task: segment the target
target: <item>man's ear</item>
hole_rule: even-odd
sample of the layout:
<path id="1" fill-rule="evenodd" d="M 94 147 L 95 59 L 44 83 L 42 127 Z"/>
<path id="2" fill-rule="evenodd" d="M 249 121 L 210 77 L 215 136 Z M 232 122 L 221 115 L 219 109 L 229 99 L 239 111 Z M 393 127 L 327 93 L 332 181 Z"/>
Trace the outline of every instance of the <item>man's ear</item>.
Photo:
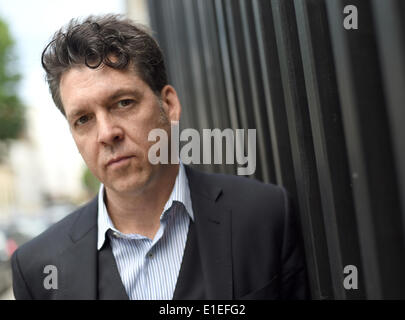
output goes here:
<path id="1" fill-rule="evenodd" d="M 166 85 L 161 91 L 161 97 L 163 104 L 163 106 L 166 112 L 168 119 L 170 122 L 175 121 L 180 121 L 181 110 L 181 106 L 176 90 L 170 85 Z"/>

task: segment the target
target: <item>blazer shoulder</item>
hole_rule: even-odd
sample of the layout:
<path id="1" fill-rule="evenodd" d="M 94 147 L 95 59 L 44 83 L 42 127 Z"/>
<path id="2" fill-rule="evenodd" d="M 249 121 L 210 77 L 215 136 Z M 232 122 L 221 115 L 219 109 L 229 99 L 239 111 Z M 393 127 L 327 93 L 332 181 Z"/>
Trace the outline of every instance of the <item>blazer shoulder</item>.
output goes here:
<path id="1" fill-rule="evenodd" d="M 254 220 L 263 222 L 267 220 L 271 220 L 273 224 L 281 225 L 289 208 L 287 192 L 284 188 L 273 184 L 261 182 L 255 179 L 238 176 L 232 176 L 220 175 L 218 183 L 222 183 L 222 202 L 233 209 L 233 216 L 236 216 L 246 223 L 250 223 Z"/>
<path id="2" fill-rule="evenodd" d="M 252 178 L 241 176 L 223 174 L 205 173 L 191 168 L 187 168 L 187 172 L 190 186 L 190 191 L 214 200 L 224 205 L 232 210 L 232 216 L 238 220 L 251 224 L 260 221 L 272 221 L 272 225 L 278 225 L 282 224 L 287 212 L 289 209 L 289 198 L 286 190 L 282 187 L 274 184 L 264 183 Z"/>
<path id="3" fill-rule="evenodd" d="M 235 193 L 241 193 L 247 197 L 252 196 L 256 198 L 264 193 L 268 196 L 270 192 L 270 194 L 275 194 L 280 195 L 284 192 L 282 187 L 271 183 L 265 183 L 258 180 L 254 178 L 249 178 L 244 176 L 240 176 L 223 174 L 212 174 L 213 182 L 217 185 L 221 186 L 225 190 L 231 190 Z"/>
<path id="4" fill-rule="evenodd" d="M 261 182 L 256 179 L 243 176 L 239 176 L 226 174 L 213 174 L 203 173 L 208 183 L 205 183 L 208 189 L 210 187 L 221 189 L 221 195 L 222 201 L 231 204 L 240 203 L 238 202 L 248 203 L 251 207 L 255 204 L 270 204 L 273 208 L 276 204 L 284 209 L 285 203 L 288 198 L 286 190 L 282 187 L 274 184 Z"/>
<path id="5" fill-rule="evenodd" d="M 208 191 L 205 189 L 216 188 L 220 188 L 226 190 L 232 190 L 232 192 L 238 192 L 250 195 L 249 190 L 260 193 L 264 192 L 265 194 L 272 193 L 281 194 L 285 192 L 284 188 L 270 183 L 265 183 L 253 178 L 249 178 L 245 176 L 240 176 L 228 174 L 212 173 L 208 173 L 197 170 L 186 165 L 187 178 L 191 181 L 192 186 L 199 189 L 198 191 Z"/>

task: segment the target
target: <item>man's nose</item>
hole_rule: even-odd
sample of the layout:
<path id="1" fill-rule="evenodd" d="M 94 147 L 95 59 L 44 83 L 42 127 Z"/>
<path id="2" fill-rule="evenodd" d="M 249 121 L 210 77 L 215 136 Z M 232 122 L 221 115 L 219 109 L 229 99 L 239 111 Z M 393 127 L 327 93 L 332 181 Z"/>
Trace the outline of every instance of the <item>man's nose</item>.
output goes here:
<path id="1" fill-rule="evenodd" d="M 122 140 L 124 136 L 124 132 L 117 122 L 108 115 L 102 115 L 97 119 L 98 131 L 98 142 L 107 145 L 113 145 Z"/>

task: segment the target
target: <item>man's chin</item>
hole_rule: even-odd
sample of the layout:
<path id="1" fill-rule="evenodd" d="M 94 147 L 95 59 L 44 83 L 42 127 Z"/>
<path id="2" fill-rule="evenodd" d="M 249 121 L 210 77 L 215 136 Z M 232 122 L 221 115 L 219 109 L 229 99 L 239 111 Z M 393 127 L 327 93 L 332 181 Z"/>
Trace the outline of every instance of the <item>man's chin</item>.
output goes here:
<path id="1" fill-rule="evenodd" d="M 116 193 L 125 194 L 133 194 L 135 195 L 141 193 L 146 188 L 148 184 L 148 180 L 147 177 L 140 176 L 134 177 L 130 177 L 126 176 L 128 177 L 123 177 L 120 179 L 116 179 L 116 181 L 106 182 L 105 185 L 106 188 L 111 190 Z"/>
<path id="2" fill-rule="evenodd" d="M 126 194 L 124 193 L 132 194 L 136 195 L 141 193 L 151 185 L 152 181 L 155 181 L 158 175 L 158 170 L 153 170 L 153 168 L 142 168 L 144 169 L 134 171 L 130 173 L 123 174 L 111 176 L 107 180 L 104 184 L 107 189 L 112 189 L 115 193 Z"/>
<path id="3" fill-rule="evenodd" d="M 105 185 L 106 189 L 109 189 L 115 193 L 124 194 L 136 194 L 141 193 L 144 188 L 145 187 L 141 184 L 136 184 L 138 183 L 133 184 L 129 184 L 115 183 L 113 184 Z"/>

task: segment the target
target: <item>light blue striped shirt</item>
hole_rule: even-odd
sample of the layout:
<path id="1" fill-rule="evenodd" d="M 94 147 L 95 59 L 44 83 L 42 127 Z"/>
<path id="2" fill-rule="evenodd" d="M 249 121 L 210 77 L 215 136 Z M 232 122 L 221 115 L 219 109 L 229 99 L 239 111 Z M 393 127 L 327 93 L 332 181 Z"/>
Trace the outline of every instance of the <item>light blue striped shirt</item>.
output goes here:
<path id="1" fill-rule="evenodd" d="M 123 234 L 115 228 L 109 216 L 104 201 L 104 185 L 100 186 L 98 198 L 98 251 L 104 245 L 106 233 L 109 237 L 112 249 L 121 279 L 128 295 L 131 300 L 172 300 L 180 269 L 188 233 L 190 218 L 194 221 L 190 192 L 184 165 L 180 164 L 174 187 L 161 215 L 160 220 L 160 226 L 153 240 L 138 234 Z"/>

